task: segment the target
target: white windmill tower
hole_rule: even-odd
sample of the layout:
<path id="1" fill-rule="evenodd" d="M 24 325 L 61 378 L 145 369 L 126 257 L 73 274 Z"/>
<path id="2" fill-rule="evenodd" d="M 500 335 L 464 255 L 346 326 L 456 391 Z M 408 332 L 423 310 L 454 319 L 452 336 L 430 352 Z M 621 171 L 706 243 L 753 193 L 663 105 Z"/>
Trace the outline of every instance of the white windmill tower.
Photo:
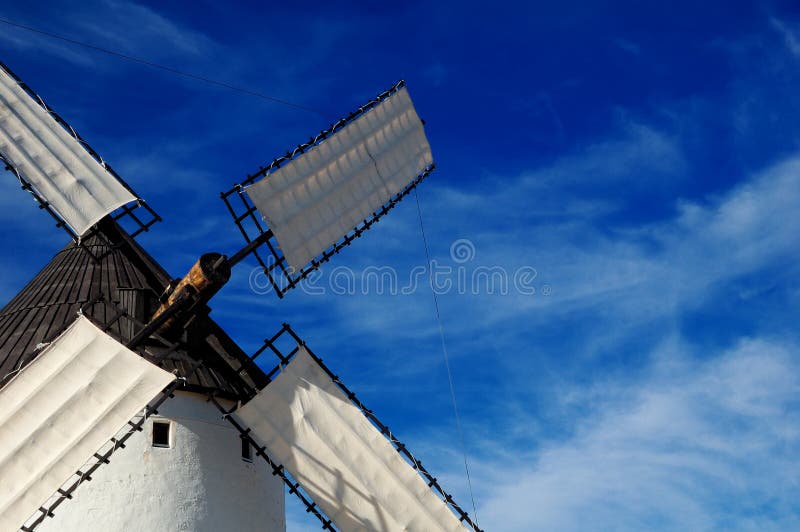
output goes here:
<path id="1" fill-rule="evenodd" d="M 209 317 L 208 301 L 230 277 L 230 268 L 252 253 L 260 262 L 280 297 L 378 220 L 434 169 L 422 125 L 402 82 L 222 195 L 247 244 L 231 256 L 205 253 L 183 279 L 173 280 L 133 238 L 159 219 L 153 210 L 42 100 L 0 62 L 0 158 L 73 240 L 0 313 L 0 530 L 209 531 L 284 530 L 284 484 L 328 530 L 480 530 L 419 462 L 286 324 L 250 357 Z M 265 358 L 275 354 L 275 367 Z"/>

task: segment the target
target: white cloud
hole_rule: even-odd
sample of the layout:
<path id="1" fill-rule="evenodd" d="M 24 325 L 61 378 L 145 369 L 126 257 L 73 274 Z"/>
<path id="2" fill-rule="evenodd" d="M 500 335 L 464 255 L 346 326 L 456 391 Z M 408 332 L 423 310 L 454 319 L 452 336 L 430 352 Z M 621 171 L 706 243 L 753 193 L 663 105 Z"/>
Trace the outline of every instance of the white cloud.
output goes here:
<path id="1" fill-rule="evenodd" d="M 563 203 L 562 215 L 547 215 L 532 228 L 529 224 L 517 230 L 484 228 L 483 233 L 474 236 L 480 263 L 512 266 L 530 264 L 539 270 L 539 278 L 553 286 L 553 295 L 548 298 L 510 295 L 499 302 L 495 312 L 478 321 L 490 325 L 524 311 L 547 308 L 549 315 L 563 315 L 580 309 L 602 307 L 605 316 L 615 320 L 622 318 L 633 320 L 631 324 L 664 316 L 701 303 L 718 284 L 756 271 L 768 265 L 786 263 L 796 249 L 795 229 L 800 223 L 800 158 L 790 158 L 752 176 L 750 180 L 718 196 L 697 200 L 677 200 L 674 215 L 664 220 L 609 232 L 598 229 L 596 218 L 615 208 L 605 200 L 577 202 L 579 196 L 542 185 L 547 176 L 573 175 L 572 179 L 580 179 L 592 168 L 601 166 L 597 159 L 613 159 L 612 152 L 619 151 L 622 157 L 646 159 L 647 150 L 639 145 L 633 147 L 620 146 L 587 156 L 589 162 L 570 160 L 561 165 L 520 178 L 523 183 L 539 183 L 545 198 L 555 197 L 542 206 L 534 203 L 525 212 L 528 216 L 540 209 L 547 213 L 557 213 L 556 203 Z M 508 192 L 490 199 L 490 203 L 513 211 L 520 197 L 537 197 L 511 185 Z M 477 204 L 479 195 L 467 196 L 462 192 L 446 191 L 443 196 L 460 196 L 459 205 Z M 663 137 L 648 131 L 644 144 L 662 145 Z M 658 147 L 655 153 L 675 153 L 669 157 L 680 160 L 679 151 Z M 463 216 L 448 214 L 445 219 L 462 220 Z M 662 138 L 654 143 L 646 138 Z M 447 204 L 440 198 L 433 203 Z M 469 301 L 461 297 L 462 306 Z"/>
<path id="2" fill-rule="evenodd" d="M 72 13 L 70 19 L 80 34 L 92 36 L 91 40 L 113 46 L 116 50 L 134 55 L 145 53 L 151 58 L 172 55 L 176 53 L 191 56 L 201 56 L 208 53 L 217 46 L 212 40 L 203 34 L 186 27 L 182 27 L 150 8 L 134 2 L 115 0 L 104 0 L 86 10 Z"/>
<path id="3" fill-rule="evenodd" d="M 779 34 L 782 38 L 787 49 L 797 56 L 800 56 L 800 36 L 798 36 L 798 32 L 788 24 L 776 18 L 771 18 L 770 21 L 771 25 Z"/>
<path id="4" fill-rule="evenodd" d="M 621 38 L 617 38 L 612 41 L 617 47 L 631 55 L 638 56 L 642 56 L 642 50 L 640 45 L 632 41 L 625 39 Z"/>
<path id="5" fill-rule="evenodd" d="M 795 408 L 800 387 L 796 348 L 762 340 L 743 340 L 739 345 L 710 362 L 688 361 L 670 349 L 658 353 L 652 374 L 636 382 L 599 382 L 588 392 L 581 386 L 564 395 L 571 401 L 586 401 L 592 408 L 574 437 L 547 445 L 533 455 L 523 451 L 514 462 L 483 464 L 484 486 L 494 484 L 482 498 L 480 514 L 484 528 L 501 531 L 555 530 L 728 529 L 796 529 L 800 524 L 797 453 L 800 449 L 800 419 Z"/>
<path id="6" fill-rule="evenodd" d="M 595 305 L 639 312 L 642 302 L 659 315 L 690 299 L 697 302 L 713 284 L 753 271 L 794 250 L 794 228 L 800 223 L 800 214 L 795 207 L 800 201 L 800 158 L 790 158 L 752 176 L 750 180 L 716 197 L 675 201 L 675 214 L 663 220 L 610 232 L 598 229 L 597 219 L 619 208 L 610 200 L 570 189 L 572 183 L 586 179 L 605 187 L 619 181 L 624 187 L 634 176 L 616 173 L 620 167 L 638 166 L 641 170 L 640 180 L 648 187 L 658 169 L 682 164 L 681 150 L 664 135 L 641 125 L 635 137 L 596 144 L 584 152 L 514 180 L 505 178 L 503 190 L 487 198 L 482 192 L 470 193 L 454 189 L 441 189 L 429 203 L 450 206 L 450 210 L 436 218 L 445 224 L 437 236 L 454 239 L 465 235 L 462 210 L 488 212 L 483 219 L 495 221 L 517 216 L 529 219 L 495 229 L 490 223 L 467 235 L 475 242 L 479 263 L 511 266 L 527 264 L 539 269 L 540 277 L 553 285 L 554 295 L 546 301 L 540 297 L 507 298 L 509 312 L 544 305 L 555 311 L 572 311 L 575 305 Z M 496 318 L 505 320 L 508 314 L 500 313 Z M 444 250 L 449 241 L 437 242 Z M 508 213 L 495 216 L 492 209 Z"/>
<path id="7" fill-rule="evenodd" d="M 106 47 L 115 51 L 152 60 L 180 56 L 184 61 L 193 58 L 199 59 L 218 51 L 220 47 L 204 34 L 175 23 L 151 9 L 135 2 L 116 0 L 99 0 L 76 6 L 63 7 L 64 15 L 59 18 L 57 27 L 51 27 L 49 20 L 35 13 L 10 13 L 6 16 L 14 22 L 97 46 Z M 98 67 L 98 59 L 106 57 L 104 55 L 55 38 L 7 25 L 0 34 L 0 41 L 16 49 L 28 52 L 39 51 L 54 55 L 81 67 Z"/>
<path id="8" fill-rule="evenodd" d="M 202 33 L 175 23 L 150 8 L 135 2 L 119 0 L 98 0 L 77 6 L 70 6 L 59 20 L 58 29 L 52 29 L 53 33 L 93 45 L 109 47 L 119 52 L 136 55 L 147 54 L 150 59 L 178 54 L 182 54 L 184 58 L 206 54 L 218 46 L 211 39 Z M 10 27 L 14 31 L 2 32 L 0 36 L 7 44 L 19 49 L 43 48 L 81 66 L 87 66 L 94 63 L 95 54 L 71 44 L 19 28 Z M 12 12 L 7 15 L 13 21 L 45 31 L 50 31 L 49 21 L 40 16 Z"/>
<path id="9" fill-rule="evenodd" d="M 91 67 L 94 63 L 93 59 L 81 50 L 76 48 L 72 45 L 67 44 L 42 35 L 33 34 L 24 29 L 3 25 L 3 31 L 0 31 L 0 40 L 4 45 L 13 49 L 28 52 L 42 52 L 49 54 L 66 61 L 84 67 Z"/>

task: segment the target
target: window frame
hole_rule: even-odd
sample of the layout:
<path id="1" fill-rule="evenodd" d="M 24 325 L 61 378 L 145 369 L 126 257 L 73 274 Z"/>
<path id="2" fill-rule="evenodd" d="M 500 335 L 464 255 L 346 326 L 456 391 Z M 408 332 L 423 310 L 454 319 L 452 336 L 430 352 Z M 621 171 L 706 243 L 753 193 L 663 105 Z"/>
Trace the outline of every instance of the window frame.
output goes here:
<path id="1" fill-rule="evenodd" d="M 244 438 L 240 438 L 241 444 L 241 449 L 240 453 L 241 455 L 241 460 L 247 463 L 253 463 L 253 459 L 254 455 L 253 451 L 253 447 L 249 441 Z"/>
<path id="2" fill-rule="evenodd" d="M 153 419 L 152 425 L 151 446 L 157 448 L 172 448 L 173 441 L 172 434 L 173 433 L 172 426 L 172 421 L 164 419 Z M 156 425 L 166 426 L 166 444 L 156 442 Z"/>

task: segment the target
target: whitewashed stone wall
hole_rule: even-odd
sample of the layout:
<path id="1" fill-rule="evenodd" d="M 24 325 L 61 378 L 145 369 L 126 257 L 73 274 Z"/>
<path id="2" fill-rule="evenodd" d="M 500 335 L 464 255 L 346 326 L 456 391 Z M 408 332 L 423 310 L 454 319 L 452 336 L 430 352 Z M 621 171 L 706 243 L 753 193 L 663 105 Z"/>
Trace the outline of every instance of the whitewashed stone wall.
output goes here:
<path id="1" fill-rule="evenodd" d="M 262 459 L 255 457 L 252 464 L 241 459 L 241 443 L 238 433 L 202 395 L 177 391 L 174 397 L 163 404 L 159 415 L 147 421 L 144 431 L 131 437 L 125 448 L 112 456 L 111 463 L 103 466 L 95 473 L 93 480 L 80 486 L 71 501 L 66 501 L 58 508 L 54 517 L 46 520 L 36 529 L 44 532 L 169 532 L 180 531 L 203 532 L 285 532 L 284 489 L 280 478 L 273 476 Z M 172 421 L 172 446 L 167 448 L 152 447 L 152 420 L 168 419 Z"/>

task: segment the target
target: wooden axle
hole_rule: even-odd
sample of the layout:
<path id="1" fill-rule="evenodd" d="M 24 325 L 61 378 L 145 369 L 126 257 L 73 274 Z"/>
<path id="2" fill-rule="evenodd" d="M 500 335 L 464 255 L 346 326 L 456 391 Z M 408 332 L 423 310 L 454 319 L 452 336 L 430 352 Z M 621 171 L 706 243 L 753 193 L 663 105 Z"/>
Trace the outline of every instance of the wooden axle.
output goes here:
<path id="1" fill-rule="evenodd" d="M 175 286 L 152 317 L 151 322 L 157 318 L 179 300 L 185 297 L 192 298 L 192 303 L 181 312 L 176 313 L 162 324 L 156 332 L 163 334 L 176 327 L 184 325 L 194 315 L 190 310 L 199 304 L 203 304 L 209 301 L 227 282 L 230 278 L 231 272 L 231 266 L 226 256 L 219 253 L 206 253 L 199 258 L 189 271 Z"/>
<path id="2" fill-rule="evenodd" d="M 203 254 L 185 276 L 168 289 L 169 293 L 160 306 L 153 315 L 148 325 L 137 337 L 137 341 L 142 341 L 153 332 L 162 335 L 186 326 L 197 312 L 198 306 L 207 303 L 227 282 L 230 278 L 232 267 L 254 251 L 256 247 L 267 241 L 272 235 L 270 230 L 249 243 L 230 257 L 215 252 Z M 168 312 L 169 316 L 164 315 Z"/>

